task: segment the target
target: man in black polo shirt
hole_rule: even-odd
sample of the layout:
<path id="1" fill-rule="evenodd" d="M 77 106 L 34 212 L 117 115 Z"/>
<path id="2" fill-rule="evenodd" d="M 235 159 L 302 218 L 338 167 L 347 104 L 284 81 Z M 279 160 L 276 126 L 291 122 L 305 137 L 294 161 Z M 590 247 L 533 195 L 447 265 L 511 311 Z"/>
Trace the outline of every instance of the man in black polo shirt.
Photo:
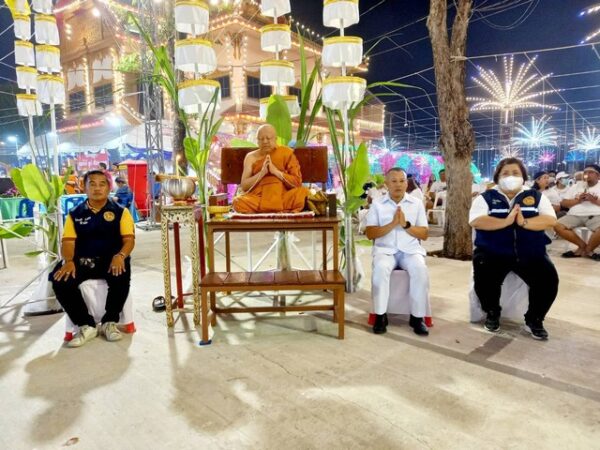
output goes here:
<path id="1" fill-rule="evenodd" d="M 108 286 L 105 313 L 101 321 L 101 331 L 108 341 L 118 341 L 123 337 L 117 327 L 119 317 L 129 293 L 130 283 L 130 254 L 134 247 L 134 222 L 128 210 L 123 208 L 109 198 L 110 188 L 108 177 L 101 170 L 92 170 L 84 175 L 84 185 L 88 200 L 70 211 L 65 222 L 62 244 L 63 261 L 58 264 L 50 276 L 57 299 L 74 324 L 79 327 L 79 331 L 68 344 L 69 347 L 79 347 L 98 335 L 95 320 L 89 313 L 79 288 L 81 282 L 91 279 L 106 279 Z"/>

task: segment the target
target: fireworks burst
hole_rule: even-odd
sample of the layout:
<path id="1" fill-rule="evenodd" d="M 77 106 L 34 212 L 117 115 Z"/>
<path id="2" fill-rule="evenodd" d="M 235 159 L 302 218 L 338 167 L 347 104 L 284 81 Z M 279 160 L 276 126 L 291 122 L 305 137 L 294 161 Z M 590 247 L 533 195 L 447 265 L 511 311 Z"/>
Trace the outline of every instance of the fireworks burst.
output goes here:
<path id="1" fill-rule="evenodd" d="M 537 101 L 545 95 L 556 92 L 555 90 L 534 91 L 545 80 L 552 74 L 541 76 L 530 72 L 537 58 L 533 58 L 527 63 L 522 64 L 515 72 L 514 57 L 503 57 L 504 81 L 500 80 L 493 70 L 478 67 L 480 77 L 473 77 L 473 81 L 488 93 L 490 97 L 468 97 L 468 101 L 476 102 L 471 107 L 472 111 L 498 110 L 504 112 L 504 123 L 508 123 L 512 113 L 517 109 L 534 108 L 542 108 L 554 110 L 558 110 L 557 107 L 546 105 Z"/>
<path id="2" fill-rule="evenodd" d="M 515 128 L 521 135 L 513 138 L 513 145 L 531 148 L 537 148 L 556 145 L 557 137 L 557 133 L 555 129 L 548 126 L 548 122 L 551 117 L 543 116 L 538 120 L 533 117 L 531 119 L 531 125 L 529 129 L 524 125 L 520 123 L 517 123 Z"/>
<path id="3" fill-rule="evenodd" d="M 519 148 L 513 147 L 509 145 L 510 146 L 503 146 L 500 151 L 500 157 L 501 159 L 510 158 L 521 158 L 522 156 Z"/>
<path id="4" fill-rule="evenodd" d="M 580 131 L 580 137 L 576 139 L 576 148 L 579 150 L 587 151 L 600 149 L 600 136 L 597 132 L 596 128 L 586 127 L 586 131 Z"/>
<path id="5" fill-rule="evenodd" d="M 594 14 L 600 11 L 600 3 L 591 6 L 587 8 L 580 13 L 580 16 L 586 16 Z M 597 37 L 600 33 L 600 29 L 598 29 L 586 36 L 581 42 L 581 44 L 586 43 L 592 40 Z"/>

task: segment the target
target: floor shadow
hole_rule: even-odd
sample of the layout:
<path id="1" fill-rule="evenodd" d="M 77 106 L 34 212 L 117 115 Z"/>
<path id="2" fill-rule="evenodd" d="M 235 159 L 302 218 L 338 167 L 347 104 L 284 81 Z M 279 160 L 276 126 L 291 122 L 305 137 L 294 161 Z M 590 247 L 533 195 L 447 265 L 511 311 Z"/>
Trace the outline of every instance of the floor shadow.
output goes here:
<path id="1" fill-rule="evenodd" d="M 86 403 L 85 398 L 88 393 L 115 382 L 125 374 L 131 362 L 128 349 L 132 342 L 130 335 L 125 335 L 124 339 L 116 343 L 110 343 L 98 338 L 88 343 L 83 347 L 74 349 L 62 347 L 57 352 L 50 352 L 31 361 L 24 367 L 29 376 L 24 393 L 25 397 L 42 399 L 47 403 L 47 407 L 41 410 L 32 420 L 30 425 L 32 441 L 43 443 L 59 437 L 65 430 L 78 422 L 84 414 L 94 414 L 93 406 Z M 108 350 L 99 351 L 98 346 L 111 346 Z"/>

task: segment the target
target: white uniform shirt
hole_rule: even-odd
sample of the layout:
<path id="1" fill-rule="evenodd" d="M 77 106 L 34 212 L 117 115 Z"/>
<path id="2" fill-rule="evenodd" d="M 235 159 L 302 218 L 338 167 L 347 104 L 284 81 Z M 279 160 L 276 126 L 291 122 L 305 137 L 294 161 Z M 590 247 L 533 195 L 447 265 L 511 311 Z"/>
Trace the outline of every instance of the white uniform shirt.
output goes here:
<path id="1" fill-rule="evenodd" d="M 486 201 L 482 195 L 478 195 L 472 203 L 472 205 L 469 214 L 469 223 L 480 217 L 489 215 L 489 207 Z M 542 195 L 538 207 L 539 215 L 548 215 L 556 218 L 556 214 L 550 202 L 546 196 Z M 504 196 L 509 203 L 511 209 L 519 193 L 526 190 L 524 187 L 518 194 L 514 196 L 511 201 L 497 186 L 492 189 L 494 189 Z"/>
<path id="2" fill-rule="evenodd" d="M 403 198 L 397 205 L 387 194 L 379 201 L 375 202 L 370 206 L 367 218 L 367 226 L 384 226 L 392 222 L 393 217 L 398 207 L 402 209 L 406 219 L 414 226 L 424 227 L 428 226 L 425 209 L 422 201 L 406 193 Z M 399 225 L 386 235 L 374 240 L 373 255 L 382 254 L 392 255 L 400 251 L 409 254 L 420 254 L 426 257 L 426 251 L 421 245 L 419 240 L 411 235 Z"/>
<path id="3" fill-rule="evenodd" d="M 416 198 L 422 202 L 423 200 L 424 195 L 420 188 L 416 187 L 409 195 L 410 195 Z"/>
<path id="4" fill-rule="evenodd" d="M 431 186 L 429 191 L 432 192 L 436 193 L 441 191 L 445 191 L 447 188 L 447 182 L 435 181 Z"/>
<path id="5" fill-rule="evenodd" d="M 587 201 L 581 203 L 573 206 L 568 210 L 568 215 L 579 216 L 595 216 L 600 215 L 600 206 Z M 564 199 L 567 200 L 575 199 L 576 196 L 586 191 L 591 194 L 595 195 L 596 197 L 600 197 L 600 181 L 595 186 L 591 187 L 586 185 L 588 184 L 578 183 L 570 187 Z"/>
<path id="6" fill-rule="evenodd" d="M 561 189 L 555 186 L 542 192 L 547 196 L 550 201 L 552 205 L 556 205 L 559 206 L 561 201 L 565 199 L 566 194 L 568 193 L 569 187 L 565 187 Z"/>

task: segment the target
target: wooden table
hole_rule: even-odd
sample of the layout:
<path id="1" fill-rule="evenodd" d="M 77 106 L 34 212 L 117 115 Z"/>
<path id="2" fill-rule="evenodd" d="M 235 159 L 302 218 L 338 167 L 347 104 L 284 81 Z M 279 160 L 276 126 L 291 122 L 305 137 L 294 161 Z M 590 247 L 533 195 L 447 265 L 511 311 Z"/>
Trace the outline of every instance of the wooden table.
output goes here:
<path id="1" fill-rule="evenodd" d="M 202 319 L 202 345 L 210 344 L 208 329 L 208 323 L 216 324 L 216 313 L 296 311 L 333 311 L 333 320 L 338 323 L 338 338 L 344 339 L 344 291 L 345 281 L 339 270 L 338 256 L 339 226 L 340 220 L 336 217 L 322 217 L 291 219 L 242 219 L 208 220 L 207 227 L 208 273 L 201 280 L 201 299 L 200 312 Z M 231 254 L 229 234 L 233 232 L 298 231 L 318 231 L 322 231 L 323 270 L 314 270 L 304 271 L 298 270 L 271 272 L 231 272 Z M 216 292 L 253 291 L 256 290 L 330 290 L 334 293 L 332 306 L 324 305 L 278 306 L 221 308 L 216 305 Z M 226 272 L 215 272 L 215 264 L 214 237 L 216 232 L 223 232 L 225 237 Z M 332 232 L 333 248 L 333 270 L 327 270 L 327 231 Z M 208 296 L 210 296 L 210 315 L 209 313 Z"/>
<path id="2" fill-rule="evenodd" d="M 221 232 L 225 233 L 225 245 L 226 267 L 227 272 L 231 272 L 231 263 L 230 240 L 229 233 L 236 232 L 293 231 L 322 231 L 323 270 L 327 270 L 327 232 L 332 231 L 333 249 L 333 270 L 339 270 L 338 256 L 339 234 L 339 225 L 340 219 L 336 217 L 319 216 L 319 217 L 296 219 L 242 219 L 208 220 L 207 225 L 208 267 L 208 273 L 215 271 L 214 244 L 214 236 L 216 232 Z"/>
<path id="3" fill-rule="evenodd" d="M 161 240 L 166 311 L 168 327 L 172 327 L 174 323 L 173 312 L 173 305 L 171 301 L 171 276 L 169 234 L 169 224 L 173 224 L 173 236 L 175 259 L 176 284 L 177 296 L 176 307 L 181 311 L 184 307 L 184 297 L 192 294 L 194 305 L 194 324 L 198 325 L 200 321 L 200 295 L 198 282 L 205 274 L 204 241 L 202 230 L 203 223 L 200 205 L 186 205 L 182 206 L 161 206 Z M 180 229 L 181 225 L 190 227 L 190 248 L 192 263 L 193 293 L 183 293 L 181 259 Z"/>

